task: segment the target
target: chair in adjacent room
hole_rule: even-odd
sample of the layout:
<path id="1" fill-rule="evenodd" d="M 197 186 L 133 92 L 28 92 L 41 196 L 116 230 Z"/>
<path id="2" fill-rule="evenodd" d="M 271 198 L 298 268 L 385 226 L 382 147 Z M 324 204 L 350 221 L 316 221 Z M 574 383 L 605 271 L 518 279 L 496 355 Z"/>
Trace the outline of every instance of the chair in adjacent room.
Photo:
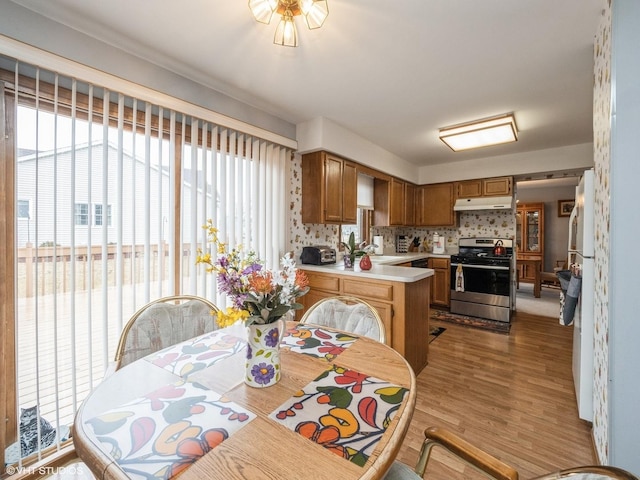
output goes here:
<path id="1" fill-rule="evenodd" d="M 385 344 L 386 338 L 385 327 L 376 309 L 365 301 L 355 297 L 345 296 L 335 296 L 323 299 L 309 307 L 301 319 L 301 323 L 307 323 L 335 328 L 371 338 Z"/>
<path id="2" fill-rule="evenodd" d="M 219 310 L 213 303 L 201 297 L 186 295 L 180 295 L 160 298 L 147 304 L 135 312 L 123 329 L 116 351 L 114 364 L 110 366 L 110 371 L 115 371 L 143 357 L 167 347 L 214 330 L 218 328 L 215 313 Z"/>
<path id="3" fill-rule="evenodd" d="M 477 470 L 489 479 L 498 480 L 519 480 L 518 471 L 484 451 L 476 447 L 448 430 L 436 427 L 430 427 L 424 431 L 425 438 L 415 469 L 398 461 L 394 462 L 383 480 L 419 480 L 425 478 L 425 473 L 433 447 L 439 446 L 455 457 Z M 636 476 L 624 470 L 618 468 L 605 466 L 580 466 L 556 471 L 530 480 L 547 480 L 567 478 L 578 480 L 639 480 Z"/>

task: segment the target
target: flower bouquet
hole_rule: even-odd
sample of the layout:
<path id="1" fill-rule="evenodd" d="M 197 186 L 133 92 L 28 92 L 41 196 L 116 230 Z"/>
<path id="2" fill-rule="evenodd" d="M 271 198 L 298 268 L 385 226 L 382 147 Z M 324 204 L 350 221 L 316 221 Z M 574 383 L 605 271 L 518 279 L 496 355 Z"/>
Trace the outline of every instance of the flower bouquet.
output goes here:
<path id="1" fill-rule="evenodd" d="M 305 273 L 297 270 L 294 261 L 288 253 L 281 259 L 282 270 L 273 271 L 267 270 L 253 251 L 244 252 L 242 245 L 229 250 L 227 244 L 220 241 L 217 229 L 210 219 L 204 227 L 207 231 L 209 243 L 214 247 L 217 253 L 217 258 L 212 258 L 211 253 L 198 252 L 197 263 L 206 265 L 207 272 L 217 274 L 218 290 L 228 296 L 232 302 L 232 307 L 217 312 L 217 323 L 222 327 L 229 326 L 239 321 L 243 321 L 248 331 L 245 381 L 249 386 L 264 387 L 277 383 L 280 378 L 280 366 L 279 345 L 285 328 L 283 318 L 289 311 L 303 308 L 296 300 L 308 292 L 308 280 Z"/>
<path id="2" fill-rule="evenodd" d="M 218 237 L 218 230 L 209 219 L 204 227 L 207 231 L 209 241 L 217 252 L 217 259 L 212 258 L 210 253 L 199 252 L 195 263 L 207 265 L 207 272 L 217 274 L 218 290 L 228 296 L 232 301 L 233 306 L 217 313 L 218 324 L 223 327 L 228 326 L 240 320 L 244 321 L 245 325 L 273 323 L 281 318 L 291 310 L 301 309 L 302 305 L 296 302 L 297 298 L 308 292 L 308 280 L 305 273 L 295 268 L 295 262 L 289 253 L 285 254 L 281 260 L 282 269 L 274 272 L 266 270 L 255 252 L 251 251 L 245 253 L 242 244 L 229 250 L 227 244 L 220 241 Z"/>

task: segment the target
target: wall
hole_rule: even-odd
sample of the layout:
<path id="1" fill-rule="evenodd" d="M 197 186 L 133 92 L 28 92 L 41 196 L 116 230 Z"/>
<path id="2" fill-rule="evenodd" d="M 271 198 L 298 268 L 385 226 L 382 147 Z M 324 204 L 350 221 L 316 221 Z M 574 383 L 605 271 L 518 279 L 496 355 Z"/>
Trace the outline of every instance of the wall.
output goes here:
<path id="1" fill-rule="evenodd" d="M 569 230 L 568 217 L 558 217 L 558 200 L 574 199 L 575 195 L 575 186 L 571 186 L 527 187 L 520 183 L 517 184 L 517 199 L 520 204 L 531 203 L 544 203 L 545 207 L 544 212 L 544 255 L 545 259 L 544 263 L 543 270 L 548 272 L 552 272 L 557 260 L 567 260 L 567 255 L 568 238 Z"/>
<path id="2" fill-rule="evenodd" d="M 594 307 L 594 408 L 593 435 L 599 462 L 605 464 L 609 463 L 609 448 L 608 381 L 609 355 L 608 332 L 609 328 L 608 293 L 609 262 L 607 244 L 610 236 L 609 225 L 610 218 L 609 207 L 610 144 L 611 136 L 610 126 L 611 108 L 611 9 L 609 4 L 603 16 L 595 39 L 594 90 L 594 132 L 595 186 L 596 190 L 595 203 L 595 225 L 596 233 L 595 254 L 595 269 L 596 273 Z"/>
<path id="3" fill-rule="evenodd" d="M 411 164 L 341 126 L 325 118 L 315 118 L 297 125 L 297 136 L 299 152 L 304 153 L 319 150 L 326 150 L 360 163 L 385 172 L 407 181 L 423 184 L 436 183 L 470 179 L 572 170 L 582 170 L 593 167 L 593 144 L 589 143 L 535 151 L 512 155 L 496 156 L 436 165 L 420 166 Z"/>
<path id="4" fill-rule="evenodd" d="M 513 176 L 544 172 L 553 172 L 567 170 L 582 170 L 593 167 L 593 143 L 575 145 L 534 151 L 511 155 L 496 156 L 488 158 L 476 158 L 471 160 L 421 167 L 419 174 L 419 183 L 434 183 L 479 178 L 487 178 L 499 176 Z"/>
<path id="5" fill-rule="evenodd" d="M 640 227 L 633 209 L 637 202 L 640 167 L 637 156 L 640 149 L 640 61 L 637 48 L 640 43 L 640 4 L 637 0 L 610 0 L 609 8 L 605 9 L 605 19 L 596 43 L 596 87 L 594 115 L 596 147 L 596 304 L 595 373 L 596 379 L 594 431 L 600 460 L 628 470 L 640 476 L 640 378 L 638 374 L 640 362 L 640 323 L 638 316 L 640 305 L 636 279 L 640 268 L 640 257 L 633 255 L 640 232 Z"/>
<path id="6" fill-rule="evenodd" d="M 328 245 L 332 247 L 337 248 L 339 227 L 335 225 L 303 224 L 301 219 L 302 203 L 302 168 L 300 155 L 296 155 L 290 165 L 289 176 L 290 180 L 289 195 L 289 215 L 290 219 L 289 244 L 288 249 L 293 252 L 294 258 L 298 259 L 302 251 L 302 246 L 317 245 Z"/>

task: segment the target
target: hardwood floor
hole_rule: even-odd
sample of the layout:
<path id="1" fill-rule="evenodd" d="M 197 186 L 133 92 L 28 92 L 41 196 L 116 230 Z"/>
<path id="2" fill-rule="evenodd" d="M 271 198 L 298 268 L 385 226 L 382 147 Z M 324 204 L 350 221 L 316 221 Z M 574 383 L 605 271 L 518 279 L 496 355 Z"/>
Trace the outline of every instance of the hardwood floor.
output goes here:
<path id="1" fill-rule="evenodd" d="M 397 459 L 411 466 L 415 466 L 423 438 L 423 430 L 430 426 L 444 427 L 515 468 L 523 479 L 574 466 L 595 464 L 590 424 L 578 418 L 571 368 L 572 327 L 561 327 L 556 319 L 519 313 L 512 321 L 511 332 L 507 335 L 444 323 L 431 326 L 442 326 L 447 329 L 430 344 L 429 365 L 417 376 L 418 396 L 411 427 Z M 471 479 L 484 477 L 439 449 L 434 450 L 425 477 L 432 479 Z"/>

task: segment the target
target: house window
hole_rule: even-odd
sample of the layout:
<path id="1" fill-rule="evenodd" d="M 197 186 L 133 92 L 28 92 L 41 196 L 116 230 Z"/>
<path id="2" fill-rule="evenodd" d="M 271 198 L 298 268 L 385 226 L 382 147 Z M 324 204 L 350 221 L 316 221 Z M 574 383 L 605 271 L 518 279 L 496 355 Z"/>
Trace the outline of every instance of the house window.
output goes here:
<path id="1" fill-rule="evenodd" d="M 17 203 L 17 214 L 18 218 L 30 219 L 30 201 L 28 200 L 18 200 Z"/>
<path id="2" fill-rule="evenodd" d="M 89 208 L 87 203 L 75 203 L 75 225 L 85 226 L 89 225 Z"/>
<path id="3" fill-rule="evenodd" d="M 103 204 L 94 204 L 94 222 L 95 226 L 103 226 Z M 107 213 L 106 226 L 112 226 L 112 210 L 111 205 L 107 205 Z"/>
<path id="4" fill-rule="evenodd" d="M 347 243 L 351 232 L 355 233 L 354 234 L 356 245 L 362 242 L 371 243 L 370 235 L 371 223 L 371 210 L 359 208 L 357 210 L 357 223 L 352 225 L 340 225 L 340 241 Z"/>

